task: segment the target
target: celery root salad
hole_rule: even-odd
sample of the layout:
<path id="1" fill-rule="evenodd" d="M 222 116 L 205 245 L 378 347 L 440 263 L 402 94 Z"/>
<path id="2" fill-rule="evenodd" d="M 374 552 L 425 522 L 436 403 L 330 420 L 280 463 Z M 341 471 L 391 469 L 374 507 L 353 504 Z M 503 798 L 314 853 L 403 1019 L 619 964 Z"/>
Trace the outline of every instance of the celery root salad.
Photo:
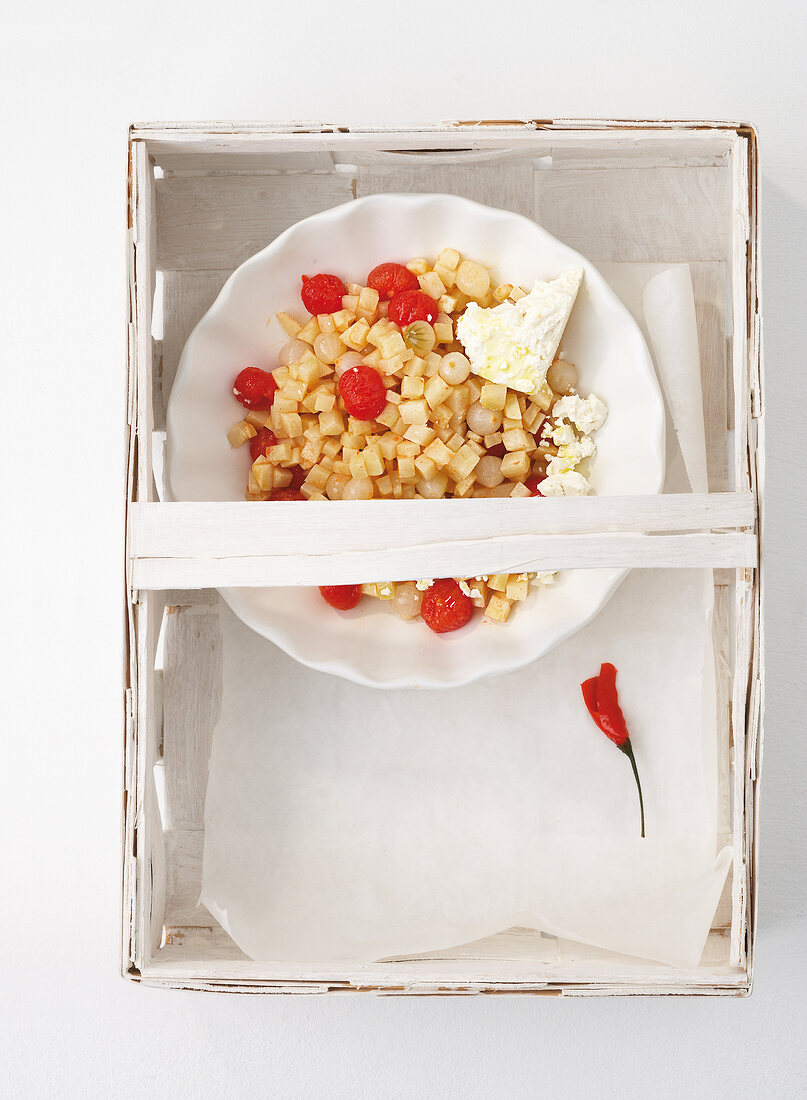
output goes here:
<path id="1" fill-rule="evenodd" d="M 597 449 L 593 437 L 608 415 L 600 397 L 578 393 L 578 368 L 556 354 L 584 275 L 582 269 L 569 270 L 548 281 L 536 281 L 530 292 L 511 284 L 492 286 L 489 270 L 448 247 L 432 261 L 419 257 L 406 263 L 384 262 L 370 271 L 364 283 L 344 283 L 338 275 L 322 273 L 302 277 L 301 299 L 308 316 L 300 321 L 286 312 L 275 315 L 289 337 L 272 372 L 248 365 L 236 377 L 232 392 L 247 412 L 227 435 L 233 448 L 247 444 L 251 460 L 245 499 L 254 501 L 577 496 L 591 491 L 585 472 Z M 420 618 L 434 631 L 442 634 L 465 626 L 478 608 L 490 622 L 506 623 L 513 604 L 525 600 L 530 589 L 553 583 L 554 573 L 499 575 L 321 587 L 322 597 L 337 610 L 350 610 L 366 595 L 387 601 L 404 620 Z"/>

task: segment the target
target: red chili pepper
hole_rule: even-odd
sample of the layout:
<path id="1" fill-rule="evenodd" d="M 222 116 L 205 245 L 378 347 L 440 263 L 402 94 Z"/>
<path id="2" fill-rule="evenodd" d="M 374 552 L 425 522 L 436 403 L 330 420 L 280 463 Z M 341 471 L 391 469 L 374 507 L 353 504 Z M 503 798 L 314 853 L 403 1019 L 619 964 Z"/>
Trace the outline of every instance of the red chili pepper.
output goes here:
<path id="1" fill-rule="evenodd" d="M 645 822 L 642 789 L 637 767 L 625 719 L 619 704 L 616 683 L 617 670 L 613 664 L 603 663 L 598 677 L 590 678 L 580 685 L 586 707 L 598 727 L 630 760 L 636 783 L 639 797 L 641 824 L 641 836 L 645 837 Z"/>

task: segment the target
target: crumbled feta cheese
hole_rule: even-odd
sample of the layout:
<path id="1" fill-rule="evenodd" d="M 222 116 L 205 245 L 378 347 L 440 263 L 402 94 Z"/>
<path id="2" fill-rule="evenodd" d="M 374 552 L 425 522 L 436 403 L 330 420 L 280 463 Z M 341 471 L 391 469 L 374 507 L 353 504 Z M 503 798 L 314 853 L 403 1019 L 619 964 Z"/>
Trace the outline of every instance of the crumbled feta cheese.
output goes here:
<path id="1" fill-rule="evenodd" d="M 583 278 L 583 270 L 578 268 L 567 271 L 551 281 L 536 281 L 531 292 L 515 302 L 507 300 L 492 308 L 483 308 L 473 302 L 469 303 L 457 324 L 457 337 L 462 343 L 471 362 L 474 373 L 492 382 L 504 384 L 523 393 L 532 394 L 539 390 L 556 353 Z"/>
<path id="2" fill-rule="evenodd" d="M 548 587 L 555 583 L 557 575 L 557 571 L 542 571 L 534 574 L 531 584 L 535 587 Z"/>
<path id="3" fill-rule="evenodd" d="M 584 436 L 578 440 L 561 445 L 558 450 L 558 455 L 551 458 L 547 466 L 547 471 L 549 475 L 565 473 L 574 470 L 579 463 L 593 454 L 596 448 L 589 436 Z"/>
<path id="4" fill-rule="evenodd" d="M 568 471 L 548 475 L 540 484 L 540 491 L 544 497 L 581 496 L 587 495 L 590 489 L 590 485 L 586 478 L 576 471 Z"/>
<path id="5" fill-rule="evenodd" d="M 465 580 L 461 579 L 457 582 L 460 589 L 465 595 L 470 597 L 471 593 L 470 587 Z"/>
<path id="6" fill-rule="evenodd" d="M 482 595 L 481 591 L 477 588 L 471 588 L 469 594 L 472 599 L 481 599 Z"/>
<path id="7" fill-rule="evenodd" d="M 517 576 L 517 581 L 524 581 L 529 579 L 528 574 L 526 573 L 522 573 L 518 575 Z"/>
<path id="8" fill-rule="evenodd" d="M 488 575 L 482 575 L 474 577 L 474 580 L 480 581 L 485 583 L 488 581 L 489 577 Z"/>
<path id="9" fill-rule="evenodd" d="M 379 594 L 382 596 L 389 596 L 393 593 L 390 587 L 386 585 L 381 585 L 383 586 L 379 586 Z"/>
<path id="10" fill-rule="evenodd" d="M 416 588 L 420 591 L 425 591 L 429 588 L 434 584 L 434 579 L 420 579 L 416 581 Z"/>
<path id="11" fill-rule="evenodd" d="M 549 430 L 549 437 L 556 446 L 573 443 L 577 439 L 573 426 L 567 423 L 560 422 L 553 428 Z"/>
<path id="12" fill-rule="evenodd" d="M 576 395 L 568 395 L 561 398 L 554 404 L 552 412 L 554 417 L 570 421 L 582 433 L 589 434 L 599 429 L 607 419 L 608 409 L 605 403 L 598 397 L 593 394 L 584 399 Z"/>

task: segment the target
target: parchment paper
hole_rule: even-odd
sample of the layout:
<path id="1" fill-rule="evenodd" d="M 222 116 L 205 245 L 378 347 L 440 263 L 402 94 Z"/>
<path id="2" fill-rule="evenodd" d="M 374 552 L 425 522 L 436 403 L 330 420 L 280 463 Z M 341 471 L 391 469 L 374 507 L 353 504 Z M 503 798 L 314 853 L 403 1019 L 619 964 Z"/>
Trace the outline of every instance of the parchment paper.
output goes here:
<path id="1" fill-rule="evenodd" d="M 386 692 L 362 687 L 301 667 L 223 608 L 224 694 L 210 762 L 201 900 L 246 953 L 261 960 L 352 964 L 454 946 L 518 925 L 672 965 L 697 966 L 731 859 L 731 849 L 716 852 L 717 812 L 716 713 L 711 625 L 713 578 L 709 570 L 634 571 L 594 622 L 528 669 L 455 690 Z M 579 685 L 606 660 L 613 660 L 644 791 L 648 837 L 640 839 L 638 800 L 628 760 L 594 726 L 583 705 Z M 700 369 L 690 347 L 688 362 L 673 348 L 667 359 L 680 367 L 661 376 L 679 418 Z M 697 474 L 697 433 L 673 432 L 672 491 L 686 468 Z M 668 309 L 687 313 L 688 275 L 668 281 Z M 676 440 L 689 439 L 686 465 Z M 648 268 L 645 283 L 660 272 Z"/>

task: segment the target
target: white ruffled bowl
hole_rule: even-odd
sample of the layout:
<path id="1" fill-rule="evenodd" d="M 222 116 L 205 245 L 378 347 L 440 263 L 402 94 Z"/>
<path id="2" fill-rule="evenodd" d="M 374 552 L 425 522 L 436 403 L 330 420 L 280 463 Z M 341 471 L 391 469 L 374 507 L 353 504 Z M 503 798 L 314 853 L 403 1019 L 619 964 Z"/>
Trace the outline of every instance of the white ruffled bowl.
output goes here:
<path id="1" fill-rule="evenodd" d="M 596 392 L 609 406 L 609 419 L 597 435 L 590 479 L 596 494 L 652 494 L 660 491 L 664 473 L 664 408 L 649 353 L 636 323 L 590 262 L 524 217 L 449 195 L 387 195 L 363 198 L 300 221 L 234 272 L 185 345 L 168 408 L 168 491 L 178 501 L 243 500 L 248 467 L 243 450 L 232 451 L 225 434 L 243 411 L 232 395 L 232 379 L 245 365 L 275 367 L 277 350 L 287 339 L 273 315 L 280 310 L 303 316 L 299 295 L 301 273 L 334 272 L 347 281 L 361 282 L 377 263 L 420 255 L 432 257 L 448 246 L 492 268 L 497 280 L 530 287 L 536 278 L 548 279 L 571 267 L 584 267 L 584 281 L 561 345 L 568 358 L 579 366 L 581 393 Z M 338 613 L 325 604 L 316 588 L 224 589 L 221 595 L 244 622 L 305 665 L 374 687 L 450 687 L 518 668 L 539 658 L 590 620 L 605 604 L 625 574 L 625 570 L 571 570 L 515 608 L 506 626 L 489 623 L 479 614 L 460 632 L 436 636 L 421 621 L 403 622 L 380 601 L 365 598 L 353 612 Z"/>

